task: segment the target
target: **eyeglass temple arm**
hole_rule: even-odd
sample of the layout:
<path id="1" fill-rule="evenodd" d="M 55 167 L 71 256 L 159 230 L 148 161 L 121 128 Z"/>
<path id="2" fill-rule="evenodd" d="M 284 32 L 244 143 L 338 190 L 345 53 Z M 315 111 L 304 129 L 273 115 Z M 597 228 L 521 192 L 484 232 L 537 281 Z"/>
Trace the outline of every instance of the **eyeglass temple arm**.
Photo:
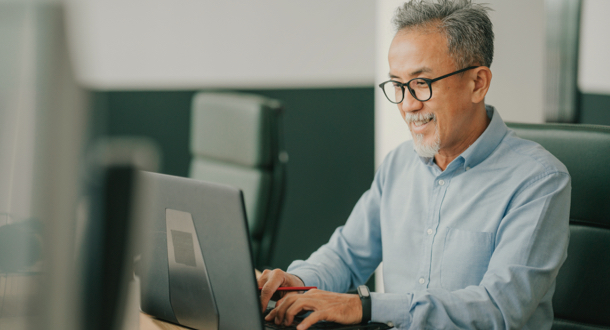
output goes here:
<path id="1" fill-rule="evenodd" d="M 480 66 L 471 66 L 466 68 L 465 68 L 448 74 L 434 79 L 430 80 L 430 83 L 443 79 L 448 77 L 471 69 L 477 68 Z"/>

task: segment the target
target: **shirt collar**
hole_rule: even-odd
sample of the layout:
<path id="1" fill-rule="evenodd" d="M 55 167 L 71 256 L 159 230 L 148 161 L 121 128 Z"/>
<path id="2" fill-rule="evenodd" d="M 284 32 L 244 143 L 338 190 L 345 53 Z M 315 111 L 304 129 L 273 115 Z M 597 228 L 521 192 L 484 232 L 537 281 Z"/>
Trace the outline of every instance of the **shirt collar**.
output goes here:
<path id="1" fill-rule="evenodd" d="M 490 123 L 486 129 L 473 144 L 452 162 L 453 164 L 456 160 L 460 161 L 463 160 L 463 166 L 466 170 L 476 166 L 488 157 L 501 141 L 507 133 L 508 129 L 495 108 L 490 105 L 486 105 L 487 116 L 491 119 Z M 431 166 L 435 166 L 434 157 L 426 158 L 419 156 L 420 160 L 426 165 Z"/>
<path id="2" fill-rule="evenodd" d="M 496 109 L 492 106 L 486 105 L 487 116 L 491 119 L 490 123 L 486 129 L 472 145 L 460 155 L 464 160 L 464 168 L 473 168 L 487 158 L 491 153 L 499 144 L 507 133 L 508 129 Z"/>

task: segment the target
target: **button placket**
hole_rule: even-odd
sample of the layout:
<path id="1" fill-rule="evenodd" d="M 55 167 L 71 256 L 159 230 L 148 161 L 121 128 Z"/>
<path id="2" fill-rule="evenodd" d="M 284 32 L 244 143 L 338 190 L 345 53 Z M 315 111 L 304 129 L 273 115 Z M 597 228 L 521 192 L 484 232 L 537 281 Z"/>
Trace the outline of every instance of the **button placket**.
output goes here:
<path id="1" fill-rule="evenodd" d="M 421 286 L 428 287 L 430 274 L 432 258 L 432 248 L 434 241 L 436 229 L 438 225 L 440 214 L 440 208 L 448 185 L 446 179 L 438 179 L 438 176 L 434 182 L 434 188 L 435 192 L 433 195 L 429 217 L 426 222 L 428 225 L 424 233 L 425 237 L 424 241 L 426 246 L 424 250 L 424 254 L 425 256 L 422 263 L 417 281 Z"/>
<path id="2" fill-rule="evenodd" d="M 441 210 L 443 202 L 452 178 L 458 169 L 463 170 L 463 167 L 455 166 L 449 169 L 448 169 L 436 178 L 433 185 L 434 187 L 435 193 L 432 201 L 433 205 L 432 211 L 424 229 L 424 239 L 426 246 L 426 251 L 425 262 L 421 265 L 425 264 L 426 268 L 421 268 L 418 274 L 417 282 L 421 286 L 427 288 L 433 279 L 430 278 L 432 269 L 433 247 L 437 231 L 441 221 Z"/>

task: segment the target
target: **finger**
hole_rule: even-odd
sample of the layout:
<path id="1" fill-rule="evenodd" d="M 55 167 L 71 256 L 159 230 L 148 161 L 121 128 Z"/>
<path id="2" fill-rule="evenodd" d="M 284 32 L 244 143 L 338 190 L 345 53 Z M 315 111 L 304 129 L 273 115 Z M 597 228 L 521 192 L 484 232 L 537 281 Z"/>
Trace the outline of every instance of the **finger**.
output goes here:
<path id="1" fill-rule="evenodd" d="M 314 324 L 324 319 L 324 315 L 321 311 L 317 311 L 312 313 L 307 317 L 297 326 L 297 330 L 303 330 L 307 329 Z"/>
<path id="2" fill-rule="evenodd" d="M 313 289 L 309 290 L 303 293 L 304 294 L 305 294 L 309 295 L 318 293 L 322 291 L 323 290 L 316 289 Z"/>
<path id="3" fill-rule="evenodd" d="M 283 302 L 286 297 L 294 296 L 299 294 L 296 292 L 286 292 L 282 294 L 284 295 L 279 298 L 281 299 L 277 299 L 276 304 L 276 306 L 279 306 Z M 276 293 L 280 292 L 281 291 L 276 291 Z"/>
<path id="4" fill-rule="evenodd" d="M 263 313 L 266 308 L 269 302 L 273 295 L 276 291 L 279 286 L 283 283 L 284 276 L 283 275 L 283 271 L 276 269 L 268 273 L 268 278 L 262 287 L 261 294 L 261 301 Z"/>
<path id="5" fill-rule="evenodd" d="M 276 324 L 281 324 L 283 323 L 286 310 L 299 298 L 295 295 L 291 295 L 283 298 L 279 301 L 277 302 L 275 310 L 276 310 L 275 321 Z"/>
<path id="6" fill-rule="evenodd" d="M 265 315 L 265 320 L 268 321 L 270 321 L 274 319 L 276 314 L 276 309 L 274 309 L 270 311 L 270 312 L 266 317 Z"/>
<path id="7" fill-rule="evenodd" d="M 265 269 L 261 274 L 260 276 L 257 276 L 257 283 L 259 287 L 262 287 L 267 281 L 270 271 L 271 270 Z"/>
<path id="8" fill-rule="evenodd" d="M 288 326 L 292 324 L 296 315 L 302 311 L 314 310 L 313 309 L 312 301 L 313 300 L 301 297 L 292 304 L 288 308 L 284 316 L 284 324 Z"/>

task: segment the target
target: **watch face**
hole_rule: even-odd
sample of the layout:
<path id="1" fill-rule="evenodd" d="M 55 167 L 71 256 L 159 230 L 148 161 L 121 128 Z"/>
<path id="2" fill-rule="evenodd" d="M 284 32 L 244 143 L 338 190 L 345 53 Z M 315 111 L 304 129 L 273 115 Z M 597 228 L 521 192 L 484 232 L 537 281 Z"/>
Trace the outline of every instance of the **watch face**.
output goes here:
<path id="1" fill-rule="evenodd" d="M 360 286 L 358 288 L 359 295 L 363 297 L 369 297 L 370 295 L 370 293 L 368 287 L 364 285 Z"/>

